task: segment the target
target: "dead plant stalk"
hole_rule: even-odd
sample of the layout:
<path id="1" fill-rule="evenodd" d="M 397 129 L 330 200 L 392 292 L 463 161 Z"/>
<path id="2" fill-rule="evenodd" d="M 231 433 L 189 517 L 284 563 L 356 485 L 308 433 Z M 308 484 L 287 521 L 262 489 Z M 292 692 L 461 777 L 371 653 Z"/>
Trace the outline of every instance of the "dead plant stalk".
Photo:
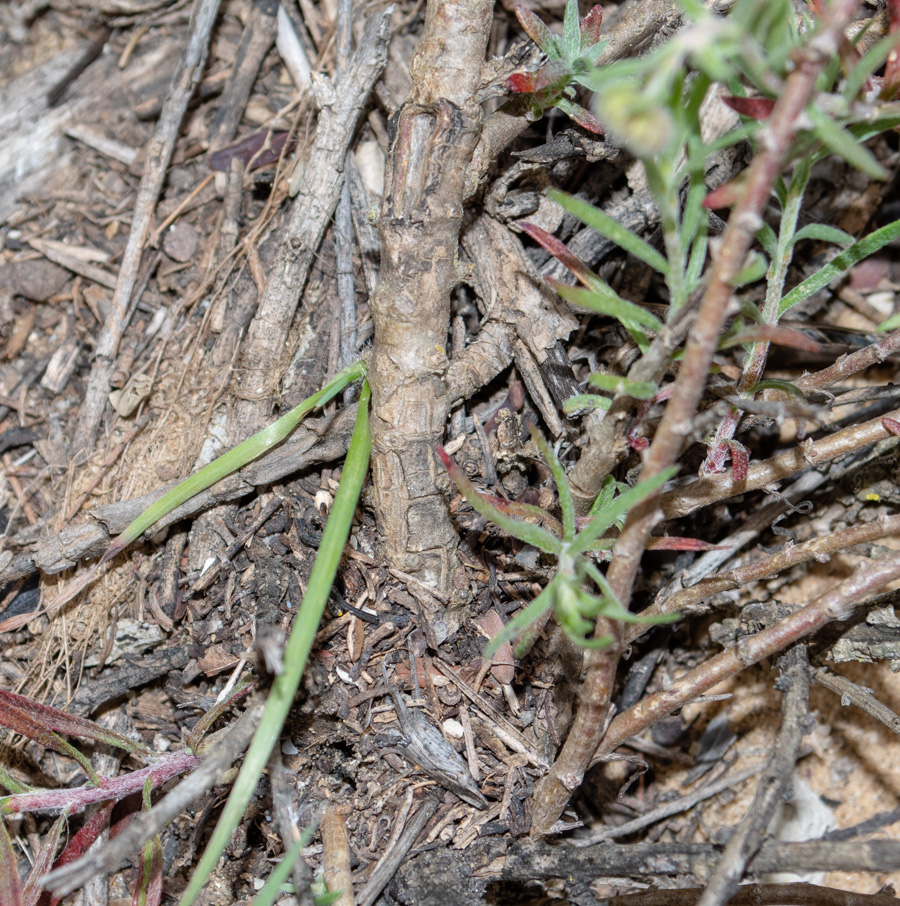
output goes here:
<path id="1" fill-rule="evenodd" d="M 642 480 L 658 474 L 675 462 L 690 431 L 706 382 L 715 349 L 732 304 L 731 279 L 740 271 L 761 220 L 761 216 L 795 133 L 797 123 L 813 95 L 819 73 L 833 54 L 858 4 L 856 0 L 842 0 L 827 7 L 821 32 L 806 45 L 775 107 L 768 126 L 758 145 L 762 149 L 751 165 L 742 196 L 729 219 L 708 285 L 686 344 L 684 358 L 675 387 L 645 459 Z M 596 623 L 595 638 L 610 636 L 614 640 L 607 648 L 587 655 L 587 671 L 575 720 L 558 759 L 535 789 L 532 834 L 549 834 L 578 785 L 604 737 L 618 663 L 623 650 L 624 624 L 601 617 Z M 629 604 L 635 576 L 649 535 L 660 516 L 658 492 L 632 510 L 615 548 L 608 574 L 610 585 L 625 607 Z M 733 651 L 726 654 L 742 663 Z"/>

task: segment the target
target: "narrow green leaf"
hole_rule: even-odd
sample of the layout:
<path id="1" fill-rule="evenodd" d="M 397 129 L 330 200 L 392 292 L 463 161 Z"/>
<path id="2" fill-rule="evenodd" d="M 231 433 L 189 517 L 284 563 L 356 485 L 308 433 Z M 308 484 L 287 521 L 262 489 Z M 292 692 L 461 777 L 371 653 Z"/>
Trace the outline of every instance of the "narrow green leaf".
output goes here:
<path id="1" fill-rule="evenodd" d="M 253 901 L 253 906 L 272 906 L 281 894 L 281 887 L 288 879 L 295 863 L 312 836 L 314 825 L 309 825 L 304 828 L 299 837 L 291 847 L 281 858 L 278 864 L 271 872 L 266 882 Z"/>
<path id="2" fill-rule="evenodd" d="M 750 252 L 749 261 L 745 267 L 729 281 L 733 287 L 741 287 L 761 280 L 765 275 L 768 268 L 768 263 L 764 257 L 757 252 Z"/>
<path id="3" fill-rule="evenodd" d="M 592 505 L 589 511 L 589 516 L 593 517 L 599 513 L 606 507 L 610 505 L 614 499 L 617 485 L 615 478 L 611 475 L 607 475 L 603 482 L 599 493 Z"/>
<path id="4" fill-rule="evenodd" d="M 470 505 L 481 515 L 493 522 L 510 535 L 547 553 L 558 554 L 561 548 L 560 540 L 538 525 L 516 519 L 499 509 L 477 490 L 465 474 L 445 451 L 440 446 L 437 451 L 441 460 L 460 492 Z"/>
<path id="5" fill-rule="evenodd" d="M 855 243 L 838 255 L 826 266 L 802 282 L 782 298 L 779 308 L 779 317 L 792 307 L 822 289 L 855 264 L 879 250 L 900 236 L 900 219 L 882 227 Z"/>
<path id="6" fill-rule="evenodd" d="M 626 326 L 640 326 L 657 331 L 662 328 L 662 322 L 652 313 L 629 301 L 622 298 L 608 287 L 603 291 L 591 290 L 567 285 L 554 280 L 549 281 L 555 290 L 562 298 L 604 315 L 614 318 Z"/>
<path id="7" fill-rule="evenodd" d="M 886 180 L 890 175 L 869 150 L 857 139 L 828 116 L 813 106 L 809 106 L 807 112 L 813 124 L 813 133 L 830 151 L 837 154 L 857 169 L 875 179 Z"/>
<path id="8" fill-rule="evenodd" d="M 547 195 L 580 220 L 664 276 L 669 273 L 669 264 L 661 254 L 644 240 L 623 226 L 593 205 L 566 193 L 552 189 Z"/>
<path id="9" fill-rule="evenodd" d="M 652 382 L 642 382 L 631 380 L 624 376 L 602 373 L 592 373 L 588 379 L 592 385 L 614 393 L 627 395 L 635 399 L 648 400 L 653 398 L 658 391 L 658 386 Z"/>
<path id="10" fill-rule="evenodd" d="M 261 721 L 220 819 L 180 901 L 181 906 L 192 904 L 216 865 L 243 815 L 272 750 L 278 739 L 300 682 L 345 546 L 368 467 L 371 444 L 368 410 L 371 393 L 368 383 L 363 383 L 353 434 L 330 515 L 325 527 L 306 591 L 285 650 L 284 671 L 274 680 Z"/>
<path id="11" fill-rule="evenodd" d="M 898 47 L 900 40 L 900 35 L 895 33 L 888 35 L 877 42 L 869 49 L 848 75 L 843 91 L 844 97 L 850 101 L 857 99 L 861 92 L 867 78 L 885 63 L 891 51 Z M 862 37 L 862 30 L 856 38 Z"/>
<path id="12" fill-rule="evenodd" d="M 562 56 L 560 48 L 560 40 L 532 10 L 517 4 L 515 8 L 515 13 L 521 25 L 532 40 L 543 52 L 550 61 L 560 60 Z"/>
<path id="13" fill-rule="evenodd" d="M 880 332 L 885 332 L 894 330 L 900 327 L 900 311 L 887 319 L 878 325 L 877 330 Z"/>
<path id="14" fill-rule="evenodd" d="M 796 385 L 789 381 L 781 379 L 769 378 L 758 382 L 750 388 L 749 393 L 752 394 L 768 389 L 778 390 L 786 393 L 790 396 L 794 397 L 801 401 L 805 401 L 804 395 Z"/>
<path id="15" fill-rule="evenodd" d="M 551 470 L 558 492 L 563 523 L 563 541 L 568 542 L 572 541 L 575 535 L 575 514 L 571 488 L 565 471 L 557 456 L 541 433 L 532 425 L 530 429 L 531 436 Z"/>
<path id="16" fill-rule="evenodd" d="M 769 225 L 764 223 L 756 233 L 756 237 L 771 260 L 774 259 L 777 254 L 778 239 L 774 231 Z"/>
<path id="17" fill-rule="evenodd" d="M 521 611 L 504 627 L 502 631 L 489 641 L 484 650 L 484 659 L 491 660 L 501 645 L 510 641 L 522 632 L 552 606 L 557 584 L 562 580 L 557 572 L 539 595 Z M 521 657 L 520 653 L 516 650 L 515 657 Z"/>
<path id="18" fill-rule="evenodd" d="M 651 494 L 677 473 L 677 467 L 673 466 L 656 475 L 639 483 L 622 494 L 596 514 L 589 525 L 580 532 L 569 549 L 570 556 L 574 557 L 587 551 L 595 540 L 612 526 L 621 515 L 625 514 L 636 504 Z"/>
<path id="19" fill-rule="evenodd" d="M 570 62 L 575 60 L 581 51 L 581 36 L 578 0 L 567 0 L 564 16 L 563 39 L 565 59 Z"/>
<path id="20" fill-rule="evenodd" d="M 845 231 L 829 225 L 818 224 L 808 224 L 799 230 L 791 239 L 791 245 L 795 245 L 799 241 L 807 239 L 832 243 L 842 245 L 850 245 L 855 241 L 855 237 Z"/>
<path id="21" fill-rule="evenodd" d="M 16 794 L 22 794 L 32 792 L 35 788 L 18 780 L 2 765 L 0 765 L 0 788 L 7 790 L 11 793 Z"/>
<path id="22" fill-rule="evenodd" d="M 149 507 L 116 538 L 102 560 L 110 559 L 171 511 L 218 481 L 264 454 L 287 438 L 309 412 L 318 406 L 324 405 L 336 396 L 349 384 L 364 377 L 366 370 L 364 362 L 358 361 L 337 374 L 325 387 L 273 423 L 187 478 Z"/>
<path id="23" fill-rule="evenodd" d="M 565 414 L 570 415 L 583 409 L 597 408 L 602 409 L 609 409 L 612 402 L 610 398 L 594 394 L 578 394 L 569 398 L 564 404 L 563 409 Z"/>

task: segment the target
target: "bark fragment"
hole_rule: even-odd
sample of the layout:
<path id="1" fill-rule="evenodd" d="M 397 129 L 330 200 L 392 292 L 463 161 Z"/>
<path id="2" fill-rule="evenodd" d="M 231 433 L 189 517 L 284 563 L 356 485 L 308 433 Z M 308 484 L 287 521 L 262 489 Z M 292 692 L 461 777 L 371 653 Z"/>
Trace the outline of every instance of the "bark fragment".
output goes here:
<path id="1" fill-rule="evenodd" d="M 409 69 L 414 83 L 406 102 L 392 122 L 392 137 L 381 220 L 382 257 L 379 283 L 371 304 L 376 333 L 369 376 L 372 389 L 372 462 L 375 503 L 384 555 L 390 564 L 431 585 L 448 590 L 456 564 L 457 537 L 440 489 L 447 482 L 435 453 L 449 414 L 450 399 L 444 379 L 448 364 L 446 349 L 450 311 L 450 293 L 457 281 L 456 262 L 464 198 L 470 179 L 471 157 L 481 132 L 482 115 L 476 95 L 492 19 L 491 0 L 434 1 L 428 4 L 425 29 Z"/>

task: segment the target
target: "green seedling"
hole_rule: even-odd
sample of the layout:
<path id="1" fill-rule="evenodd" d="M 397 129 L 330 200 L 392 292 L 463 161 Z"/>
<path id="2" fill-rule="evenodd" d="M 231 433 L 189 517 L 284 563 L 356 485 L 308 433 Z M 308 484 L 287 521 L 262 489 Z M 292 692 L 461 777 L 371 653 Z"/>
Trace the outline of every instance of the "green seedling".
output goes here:
<path id="1" fill-rule="evenodd" d="M 575 96 L 575 85 L 583 84 L 582 77 L 591 71 L 606 45 L 606 41 L 599 38 L 599 31 L 602 21 L 602 8 L 597 4 L 583 19 L 579 19 L 578 0 L 567 0 L 562 36 L 555 35 L 534 12 L 521 5 L 515 6 L 515 14 L 526 33 L 544 53 L 546 61 L 537 71 L 513 73 L 507 80 L 507 86 L 511 92 L 524 96 L 529 118 L 539 120 L 548 108 L 556 106 L 582 127 L 596 134 L 604 134 L 603 126 L 595 116 L 573 100 Z"/>
<path id="2" fill-rule="evenodd" d="M 562 518 L 560 522 L 539 508 L 520 504 L 508 504 L 480 493 L 443 448 L 437 450 L 442 462 L 462 495 L 477 512 L 517 539 L 539 549 L 556 560 L 554 573 L 544 590 L 504 628 L 487 646 L 484 657 L 491 658 L 499 646 L 522 633 L 515 651 L 517 657 L 523 656 L 533 639 L 526 630 L 551 609 L 566 634 L 583 647 L 600 648 L 608 645 L 612 639 L 591 637 L 597 617 L 601 615 L 628 622 L 644 620 L 622 607 L 603 575 L 588 555 L 600 546 L 610 549 L 612 538 L 603 543 L 601 537 L 636 505 L 674 476 L 676 470 L 671 468 L 613 497 L 608 494 L 587 519 L 579 522 L 576 518 L 569 482 L 561 463 L 547 443 L 536 431 L 533 437 L 549 466 L 557 488 Z M 653 617 L 651 621 L 667 622 Z"/>

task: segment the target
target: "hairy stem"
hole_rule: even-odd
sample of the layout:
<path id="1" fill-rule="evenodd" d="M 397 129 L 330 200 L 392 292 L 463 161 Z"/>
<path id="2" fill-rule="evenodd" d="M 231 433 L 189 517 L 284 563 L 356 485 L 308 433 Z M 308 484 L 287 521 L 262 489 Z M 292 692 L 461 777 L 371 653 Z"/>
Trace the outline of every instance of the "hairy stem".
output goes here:
<path id="1" fill-rule="evenodd" d="M 729 219 L 709 282 L 685 348 L 684 360 L 674 390 L 645 459 L 641 479 L 655 476 L 675 462 L 690 431 L 706 382 L 715 349 L 732 303 L 731 279 L 740 271 L 787 151 L 795 135 L 797 124 L 814 92 L 818 74 L 834 52 L 843 30 L 858 5 L 856 0 L 842 0 L 828 7 L 821 32 L 813 36 L 797 59 L 796 69 L 789 77 L 759 143 L 761 150 L 750 168 L 742 196 Z M 549 834 L 603 739 L 618 662 L 623 648 L 623 627 L 610 627 L 605 619 L 599 619 L 594 636 L 613 635 L 614 643 L 590 658 L 579 709 L 561 754 L 535 790 L 532 833 Z M 609 584 L 624 606 L 628 606 L 636 573 L 650 533 L 659 520 L 659 494 L 652 495 L 632 510 L 615 548 L 608 574 Z"/>

